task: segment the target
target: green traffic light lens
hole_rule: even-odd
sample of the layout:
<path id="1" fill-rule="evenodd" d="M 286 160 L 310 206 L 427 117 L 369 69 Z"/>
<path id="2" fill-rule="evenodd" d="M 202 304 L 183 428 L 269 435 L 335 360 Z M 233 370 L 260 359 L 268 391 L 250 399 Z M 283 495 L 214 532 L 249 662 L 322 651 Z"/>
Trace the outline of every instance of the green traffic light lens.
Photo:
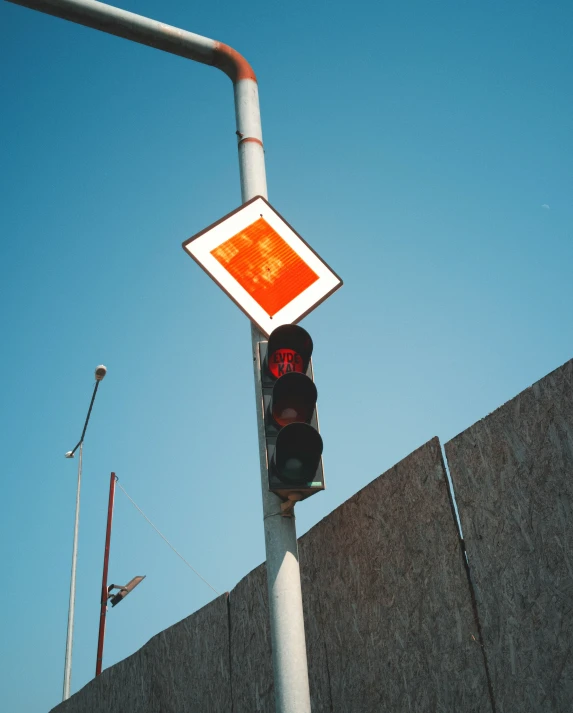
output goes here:
<path id="1" fill-rule="evenodd" d="M 278 434 L 275 447 L 274 462 L 275 471 L 278 478 L 287 484 L 304 486 L 313 481 L 319 464 L 323 448 L 323 443 L 320 434 L 311 426 L 305 423 L 291 423 L 283 428 Z"/>

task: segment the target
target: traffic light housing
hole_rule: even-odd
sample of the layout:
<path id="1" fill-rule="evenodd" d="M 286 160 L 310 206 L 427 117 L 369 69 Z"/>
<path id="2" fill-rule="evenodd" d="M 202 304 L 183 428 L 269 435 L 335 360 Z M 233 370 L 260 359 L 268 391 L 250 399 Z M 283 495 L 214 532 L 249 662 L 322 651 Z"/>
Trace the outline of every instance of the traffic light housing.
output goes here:
<path id="1" fill-rule="evenodd" d="M 320 434 L 316 407 L 317 391 L 313 378 L 311 358 L 313 347 L 312 339 L 306 330 L 296 325 L 282 325 L 272 332 L 267 342 L 260 342 L 261 378 L 269 489 L 284 499 L 301 500 L 325 488 L 322 461 L 323 442 Z"/>

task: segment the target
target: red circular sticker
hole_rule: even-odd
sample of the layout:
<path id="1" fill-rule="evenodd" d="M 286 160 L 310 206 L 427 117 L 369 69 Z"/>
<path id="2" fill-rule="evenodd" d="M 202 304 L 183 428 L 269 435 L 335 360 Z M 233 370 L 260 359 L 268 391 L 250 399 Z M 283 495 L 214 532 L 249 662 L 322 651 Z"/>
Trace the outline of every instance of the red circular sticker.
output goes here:
<path id="1" fill-rule="evenodd" d="M 278 378 L 286 373 L 293 372 L 303 372 L 303 363 L 302 358 L 298 353 L 291 349 L 279 349 L 269 356 L 269 369 L 275 378 Z"/>

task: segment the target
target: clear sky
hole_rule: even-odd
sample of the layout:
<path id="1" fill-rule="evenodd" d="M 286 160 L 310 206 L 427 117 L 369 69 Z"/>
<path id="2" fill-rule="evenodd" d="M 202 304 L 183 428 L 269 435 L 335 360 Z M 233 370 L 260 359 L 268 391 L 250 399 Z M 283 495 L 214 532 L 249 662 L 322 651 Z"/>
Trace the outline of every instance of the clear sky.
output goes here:
<path id="1" fill-rule="evenodd" d="M 240 205 L 232 83 L 217 70 L 3 2 L 0 6 L 1 136 L 2 421 L 0 430 L 2 463 L 0 697 L 6 713 L 46 712 L 61 700 L 77 464 L 63 456 L 78 441 L 92 391 L 94 366 L 107 365 L 85 442 L 72 691 L 84 686 L 94 674 L 109 473 L 116 471 L 124 488 L 189 561 L 218 591 L 227 591 L 265 558 L 248 320 L 182 250 L 181 242 Z M 302 322 L 313 336 L 327 490 L 298 506 L 298 533 L 303 533 L 364 485 L 436 434 L 443 443 L 573 356 L 572 4 L 566 0 L 352 2 L 185 2 L 181 0 L 123 0 L 121 7 L 229 43 L 249 58 L 259 78 L 270 201 L 344 280 L 344 286 Z M 158 632 L 208 603 L 214 593 L 180 561 L 118 490 L 109 581 L 123 583 L 139 573 L 148 577 L 108 618 L 105 667 L 131 654 Z"/>

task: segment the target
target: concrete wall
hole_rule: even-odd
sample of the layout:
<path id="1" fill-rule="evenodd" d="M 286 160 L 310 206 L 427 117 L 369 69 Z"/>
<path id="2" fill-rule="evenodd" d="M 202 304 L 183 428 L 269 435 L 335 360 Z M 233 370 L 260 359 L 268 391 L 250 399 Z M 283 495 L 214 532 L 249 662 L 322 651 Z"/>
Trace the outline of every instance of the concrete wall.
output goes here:
<path id="1" fill-rule="evenodd" d="M 299 540 L 312 704 L 313 712 L 358 713 L 444 711 L 485 712 L 491 710 L 483 661 L 460 542 L 451 509 L 439 443 L 435 438 L 347 501 Z M 231 649 L 234 713 L 273 712 L 274 704 L 265 570 L 263 565 L 249 574 L 230 595 Z"/>
<path id="2" fill-rule="evenodd" d="M 490 713 L 487 683 L 460 542 L 451 509 L 439 443 L 435 438 L 369 485 L 319 523 L 299 541 L 313 711 L 341 713 L 455 711 Z M 273 713 L 274 702 L 266 575 L 263 564 L 244 578 L 231 593 L 158 635 L 133 656 L 108 669 L 68 701 L 53 709 L 59 713 L 131 713 L 223 713 Z"/>
<path id="3" fill-rule="evenodd" d="M 472 574 L 497 713 L 554 712 L 569 713 L 573 708 L 573 360 L 564 365 L 446 444 L 445 448 L 456 495 Z"/>
<path id="4" fill-rule="evenodd" d="M 154 637 L 136 653 L 104 671 L 73 696 L 53 709 L 59 713 L 195 713 L 213 711 L 232 711 L 229 648 L 228 602 L 226 593 L 192 615 Z"/>
<path id="5" fill-rule="evenodd" d="M 573 364 L 568 363 L 445 445 L 457 495 L 470 568 L 456 527 L 438 439 L 431 440 L 347 501 L 299 540 L 313 713 L 566 713 L 573 708 Z M 274 700 L 265 566 L 261 565 L 246 576 L 232 591 L 154 638 L 134 655 L 112 667 L 53 711 L 70 713 L 274 713 Z"/>
<path id="6" fill-rule="evenodd" d="M 322 652 L 320 664 L 314 671 L 313 682 L 322 677 L 328 684 L 330 699 L 323 692 L 326 686 L 313 687 L 313 711 L 353 713 L 456 711 L 467 713 L 491 711 L 486 677 L 460 541 L 451 507 L 438 438 L 424 445 L 338 508 L 301 539 L 300 548 L 307 628 L 314 647 Z"/>

